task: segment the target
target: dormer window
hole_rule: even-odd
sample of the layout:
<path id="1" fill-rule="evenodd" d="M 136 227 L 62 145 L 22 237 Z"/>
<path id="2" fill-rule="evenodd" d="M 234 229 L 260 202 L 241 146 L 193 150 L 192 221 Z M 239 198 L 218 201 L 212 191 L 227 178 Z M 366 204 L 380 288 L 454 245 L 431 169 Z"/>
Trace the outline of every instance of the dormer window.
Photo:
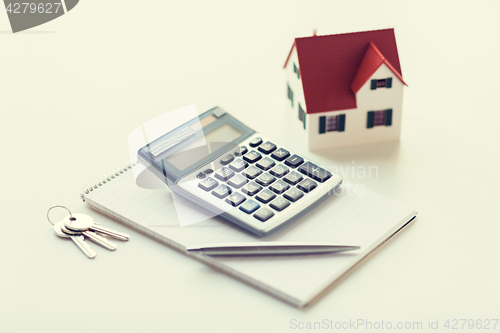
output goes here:
<path id="1" fill-rule="evenodd" d="M 294 62 L 293 66 L 294 72 L 295 73 L 297 74 L 297 78 L 300 79 L 299 69 Z"/>
<path id="2" fill-rule="evenodd" d="M 375 79 L 371 80 L 371 90 L 375 90 L 379 88 L 391 88 L 392 86 L 392 78 L 387 78 L 385 79 Z"/>

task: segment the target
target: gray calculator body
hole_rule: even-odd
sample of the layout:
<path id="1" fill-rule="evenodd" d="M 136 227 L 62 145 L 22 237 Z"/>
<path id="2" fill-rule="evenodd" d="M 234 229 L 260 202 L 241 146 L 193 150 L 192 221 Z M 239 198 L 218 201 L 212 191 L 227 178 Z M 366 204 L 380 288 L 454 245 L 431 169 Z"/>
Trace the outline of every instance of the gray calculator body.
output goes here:
<path id="1" fill-rule="evenodd" d="M 236 224 L 260 236 L 268 234 L 298 219 L 335 192 L 342 182 L 341 177 L 296 154 L 287 147 L 253 130 L 242 123 L 219 107 L 215 107 L 138 150 L 139 161 L 165 182 L 172 191 L 231 222 Z M 199 145 L 200 139 L 205 144 Z"/>

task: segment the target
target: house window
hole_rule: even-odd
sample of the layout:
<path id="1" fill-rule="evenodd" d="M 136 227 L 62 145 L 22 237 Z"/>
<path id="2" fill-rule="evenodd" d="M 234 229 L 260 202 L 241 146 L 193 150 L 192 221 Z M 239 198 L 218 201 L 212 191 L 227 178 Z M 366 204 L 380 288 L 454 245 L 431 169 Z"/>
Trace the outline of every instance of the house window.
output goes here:
<path id="1" fill-rule="evenodd" d="M 391 126 L 392 124 L 392 109 L 388 109 L 384 110 L 374 111 L 369 111 L 367 115 L 367 128 L 372 128 L 375 126 Z"/>
<path id="2" fill-rule="evenodd" d="M 294 73 L 295 73 L 297 74 L 297 78 L 300 79 L 299 69 L 294 62 L 293 67 Z"/>
<path id="3" fill-rule="evenodd" d="M 345 130 L 345 114 L 340 115 L 328 116 L 323 116 L 319 117 L 319 133 L 322 134 L 328 132 L 333 132 L 337 131 L 341 132 Z"/>
<path id="4" fill-rule="evenodd" d="M 374 114 L 374 126 L 378 126 L 385 125 L 386 115 L 386 111 L 384 110 L 380 110 L 382 111 L 375 111 Z"/>
<path id="5" fill-rule="evenodd" d="M 298 107 L 298 112 L 299 120 L 302 121 L 303 125 L 303 128 L 306 129 L 306 115 L 305 111 L 304 111 L 299 102 Z"/>
<path id="6" fill-rule="evenodd" d="M 326 118 L 326 132 L 338 131 L 338 116 L 330 116 Z"/>
<path id="7" fill-rule="evenodd" d="M 287 85 L 287 95 L 289 100 L 290 98 L 291 102 L 292 108 L 293 106 L 293 92 L 288 84 Z"/>
<path id="8" fill-rule="evenodd" d="M 371 90 L 375 90 L 379 88 L 391 88 L 392 86 L 392 78 L 387 78 L 385 79 L 375 79 L 371 80 Z"/>
<path id="9" fill-rule="evenodd" d="M 382 80 L 377 80 L 377 88 L 385 88 L 386 86 L 386 79 L 380 79 Z"/>

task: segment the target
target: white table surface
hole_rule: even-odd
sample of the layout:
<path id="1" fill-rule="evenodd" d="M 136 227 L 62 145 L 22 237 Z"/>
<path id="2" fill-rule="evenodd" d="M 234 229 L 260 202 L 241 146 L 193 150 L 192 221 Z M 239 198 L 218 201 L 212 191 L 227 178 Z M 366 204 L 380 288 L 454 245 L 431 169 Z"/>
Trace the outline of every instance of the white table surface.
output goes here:
<path id="1" fill-rule="evenodd" d="M 499 209 L 500 165 L 499 142 L 500 110 L 498 104 L 500 47 L 498 42 L 500 3 L 483 1 L 470 7 L 453 2 L 368 1 L 359 3 L 323 1 L 244 2 L 240 1 L 202 1 L 194 2 L 85 0 L 65 16 L 27 32 L 11 34 L 6 13 L 0 12 L 0 91 L 2 167 L 0 242 L 0 332 L 171 332 L 295 332 L 291 320 L 302 322 L 365 320 L 376 322 L 422 322 L 425 332 L 429 322 L 438 320 L 441 331 L 447 319 L 500 319 Z M 277 139 L 326 166 L 378 166 L 378 177 L 362 178 L 347 174 L 346 179 L 413 207 L 420 212 L 416 222 L 346 275 L 309 308 L 299 310 L 190 259 L 141 234 L 90 210 L 79 198 L 80 188 L 128 159 L 127 136 L 137 125 L 166 111 L 194 103 L 201 111 L 218 104 L 253 128 Z M 403 75 L 409 86 L 405 91 L 401 141 L 309 153 L 289 127 L 282 67 L 294 37 L 311 35 L 313 28 L 324 34 L 384 28 L 395 27 Z M 75 212 L 88 213 L 107 226 L 128 232 L 132 239 L 111 253 L 94 245 L 99 257 L 88 261 L 73 245 L 56 237 L 44 214 L 54 204 L 65 204 Z"/>

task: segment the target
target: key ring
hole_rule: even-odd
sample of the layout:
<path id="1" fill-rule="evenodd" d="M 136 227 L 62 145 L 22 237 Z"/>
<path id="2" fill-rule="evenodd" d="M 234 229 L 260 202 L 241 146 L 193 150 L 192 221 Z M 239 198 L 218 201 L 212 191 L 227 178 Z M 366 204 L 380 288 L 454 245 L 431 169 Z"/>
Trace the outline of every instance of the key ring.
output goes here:
<path id="1" fill-rule="evenodd" d="M 50 211 L 55 208 L 62 208 L 66 209 L 69 213 L 71 218 L 72 218 L 72 214 L 70 210 L 66 207 L 61 205 L 55 205 L 57 206 L 53 206 L 50 208 L 49 209 L 47 213 L 47 218 L 49 222 L 53 225 L 55 224 L 50 220 L 49 215 Z"/>

